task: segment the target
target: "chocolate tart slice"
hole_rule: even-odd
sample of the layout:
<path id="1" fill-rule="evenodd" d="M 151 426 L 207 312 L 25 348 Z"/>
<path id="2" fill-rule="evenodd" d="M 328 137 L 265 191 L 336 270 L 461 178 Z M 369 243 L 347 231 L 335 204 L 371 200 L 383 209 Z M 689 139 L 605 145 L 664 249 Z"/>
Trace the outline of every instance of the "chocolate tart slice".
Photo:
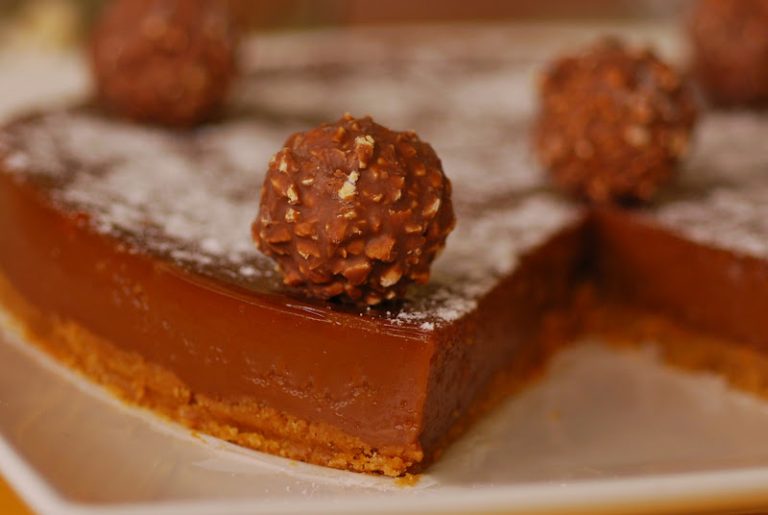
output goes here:
<path id="1" fill-rule="evenodd" d="M 531 68 L 526 62 L 474 63 L 405 63 L 392 60 L 367 67 L 325 64 L 311 67 L 268 67 L 255 71 L 242 87 L 239 102 L 227 119 L 186 133 L 161 130 L 111 120 L 86 108 L 40 113 L 12 123 L 0 132 L 0 289 L 3 303 L 32 341 L 132 402 L 147 406 L 188 426 L 255 449 L 323 465 L 396 476 L 427 465 L 464 426 L 495 399 L 540 369 L 550 346 L 536 344 L 550 313 L 565 307 L 585 260 L 584 220 L 578 209 L 541 188 L 525 153 L 526 108 L 515 101 L 500 109 L 484 91 L 503 77 L 527 84 Z M 258 208 L 258 193 L 268 161 L 290 133 L 322 120 L 334 119 L 342 110 L 375 111 L 390 126 L 414 129 L 433 142 L 454 185 L 458 224 L 426 287 L 414 288 L 403 303 L 364 311 L 308 300 L 283 286 L 271 263 L 256 251 L 250 239 L 250 225 Z M 454 110 L 452 99 L 463 97 L 475 107 Z M 448 80 L 449 86 L 437 95 L 429 89 Z M 469 73 L 479 84 L 467 90 Z M 349 91 L 350 98 L 339 100 L 338 91 Z"/>
<path id="2" fill-rule="evenodd" d="M 260 63 L 241 85 L 237 101 L 226 119 L 192 131 L 174 132 L 121 123 L 84 108 L 39 113 L 14 122 L 0 130 L 0 301 L 32 342 L 128 399 L 188 426 L 255 449 L 337 468 L 397 475 L 423 468 L 480 413 L 541 369 L 554 348 L 585 330 L 636 343 L 652 338 L 666 345 L 673 363 L 718 371 L 743 388 L 767 395 L 768 228 L 765 221 L 768 117 L 738 112 L 706 116 L 691 163 L 675 190 L 648 208 L 632 211 L 602 209 L 588 214 L 542 187 L 539 168 L 529 160 L 527 135 L 532 107 L 530 81 L 540 63 L 504 32 L 468 32 L 457 48 L 453 34 L 421 30 L 322 36 L 312 39 L 278 36 L 259 42 Z M 413 288 L 404 303 L 363 311 L 306 299 L 283 286 L 271 263 L 254 249 L 249 228 L 258 208 L 258 193 L 269 159 L 288 135 L 346 112 L 369 113 L 390 127 L 414 129 L 435 147 L 453 184 L 458 224 L 426 287 Z M 483 49 L 504 44 L 521 52 L 483 58 Z M 402 42 L 408 41 L 409 59 L 403 59 Z M 446 59 L 430 58 L 436 48 Z"/>

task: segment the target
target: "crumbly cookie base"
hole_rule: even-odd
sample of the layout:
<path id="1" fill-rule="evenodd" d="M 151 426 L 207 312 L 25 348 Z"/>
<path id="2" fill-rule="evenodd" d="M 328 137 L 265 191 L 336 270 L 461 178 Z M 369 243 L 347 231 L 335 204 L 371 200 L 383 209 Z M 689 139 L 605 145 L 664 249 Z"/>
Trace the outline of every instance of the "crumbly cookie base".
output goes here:
<path id="1" fill-rule="evenodd" d="M 687 370 L 714 372 L 729 381 L 734 387 L 768 398 L 768 356 L 756 349 L 724 340 L 684 326 L 660 314 L 599 299 L 590 287 L 583 288 L 572 309 L 544 317 L 540 338 L 525 349 L 511 365 L 491 381 L 485 392 L 428 455 L 419 447 L 374 448 L 363 441 L 327 424 L 306 421 L 263 405 L 254 399 L 216 399 L 193 391 L 172 372 L 148 361 L 136 353 L 124 351 L 74 322 L 43 313 L 29 303 L 0 274 L 0 304 L 11 316 L 12 322 L 27 341 L 77 372 L 106 388 L 127 403 L 149 409 L 161 416 L 189 428 L 247 448 L 301 461 L 350 471 L 381 474 L 394 477 L 421 471 L 440 456 L 445 448 L 468 429 L 477 420 L 503 400 L 543 376 L 548 360 L 557 350 L 576 341 L 582 336 L 593 336 L 610 345 L 629 347 L 652 343 L 658 347 L 664 360 L 671 365 Z"/>
<path id="2" fill-rule="evenodd" d="M 249 448 L 288 458 L 340 469 L 394 476 L 402 475 L 422 462 L 425 454 L 417 447 L 374 448 L 360 439 L 327 424 L 307 421 L 278 411 L 249 398 L 235 399 L 216 399 L 193 391 L 172 372 L 148 361 L 136 353 L 124 351 L 75 322 L 43 313 L 25 300 L 6 279 L 0 276 L 0 304 L 10 316 L 11 322 L 27 341 L 69 367 L 103 386 L 127 403 L 147 408 L 164 417 L 197 431 Z"/>

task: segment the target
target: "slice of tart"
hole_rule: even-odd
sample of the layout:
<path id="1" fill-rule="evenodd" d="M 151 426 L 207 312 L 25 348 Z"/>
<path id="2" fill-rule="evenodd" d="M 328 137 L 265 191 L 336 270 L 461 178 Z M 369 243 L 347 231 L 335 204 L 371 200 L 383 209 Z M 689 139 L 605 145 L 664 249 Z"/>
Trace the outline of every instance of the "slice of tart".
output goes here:
<path id="1" fill-rule="evenodd" d="M 523 155 L 526 142 L 518 139 L 526 123 L 514 101 L 505 112 L 495 112 L 482 90 L 465 92 L 464 73 L 477 65 L 465 62 L 449 72 L 455 85 L 437 96 L 428 90 L 449 73 L 441 63 L 406 65 L 393 60 L 366 67 L 335 64 L 259 69 L 242 85 L 241 100 L 227 119 L 193 130 L 176 132 L 116 121 L 87 108 L 38 113 L 10 124 L 0 134 L 0 268 L 3 304 L 34 343 L 127 398 L 198 430 L 259 450 L 333 467 L 395 475 L 422 468 L 485 406 L 541 368 L 549 346 L 536 344 L 547 314 L 564 307 L 585 261 L 584 221 L 578 209 L 538 186 L 538 174 Z M 370 110 L 392 126 L 416 129 L 435 144 L 455 188 L 454 201 L 459 224 L 426 286 L 413 288 L 405 302 L 368 310 L 310 300 L 283 286 L 271 262 L 257 252 L 250 238 L 250 225 L 257 212 L 259 191 L 270 158 L 290 133 L 339 114 L 331 98 L 341 90 L 360 97 L 346 100 L 347 109 Z M 529 65 L 511 62 L 474 73 L 491 87 L 500 74 L 522 82 L 529 80 Z M 466 94 L 477 109 L 449 109 L 451 96 Z M 275 93 L 251 100 L 264 87 Z M 397 95 L 395 85 L 411 95 Z"/>

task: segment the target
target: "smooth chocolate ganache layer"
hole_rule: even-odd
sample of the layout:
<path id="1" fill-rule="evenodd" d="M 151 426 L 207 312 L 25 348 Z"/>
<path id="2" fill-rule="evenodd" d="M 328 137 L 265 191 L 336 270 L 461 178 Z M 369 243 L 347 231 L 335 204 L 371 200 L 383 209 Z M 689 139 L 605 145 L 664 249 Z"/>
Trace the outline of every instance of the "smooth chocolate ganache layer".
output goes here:
<path id="1" fill-rule="evenodd" d="M 393 51 L 388 38 L 348 35 L 316 45 L 276 36 L 263 50 L 267 57 L 245 78 L 226 118 L 194 130 L 176 131 L 139 126 L 109 118 L 88 107 L 40 112 L 9 124 L 0 133 L 0 299 L 33 342 L 129 399 L 197 429 L 255 449 L 333 467 L 395 475 L 423 468 L 482 410 L 540 368 L 556 344 L 579 332 L 580 308 L 568 309 L 581 284 L 592 283 L 599 299 L 649 310 L 753 350 L 768 341 L 768 324 L 761 315 L 768 307 L 767 243 L 764 209 L 768 155 L 761 144 L 768 122 L 763 116 L 733 112 L 705 117 L 689 168 L 669 195 L 643 210 L 628 212 L 606 208 L 589 212 L 550 191 L 528 153 L 528 132 L 533 109 L 531 79 L 540 62 L 523 52 L 499 58 L 479 58 L 490 41 L 486 33 L 467 38 L 456 48 L 454 38 L 434 33 L 423 43 L 414 31 L 392 32 L 394 41 L 411 34 L 411 55 Z M 386 126 L 413 129 L 433 145 L 453 186 L 453 202 L 458 223 L 432 268 L 429 284 L 411 286 L 404 301 L 367 309 L 310 299 L 283 285 L 273 263 L 255 249 L 249 235 L 268 161 L 290 134 L 336 118 L 345 111 L 373 115 Z M 431 59 L 435 49 L 451 58 Z"/>

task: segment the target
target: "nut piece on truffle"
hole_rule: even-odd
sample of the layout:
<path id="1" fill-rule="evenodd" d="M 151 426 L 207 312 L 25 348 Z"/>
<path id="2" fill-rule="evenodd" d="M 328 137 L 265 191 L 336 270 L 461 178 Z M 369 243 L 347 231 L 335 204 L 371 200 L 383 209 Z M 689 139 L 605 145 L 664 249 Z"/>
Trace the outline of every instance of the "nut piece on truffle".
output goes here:
<path id="1" fill-rule="evenodd" d="M 171 126 L 189 126 L 207 119 L 219 107 L 227 93 L 236 71 L 236 55 L 238 36 L 225 2 L 205 0 L 115 0 L 105 8 L 94 29 L 91 44 L 91 63 L 97 94 L 102 104 L 111 111 L 134 120 Z"/>
<path id="2" fill-rule="evenodd" d="M 261 193 L 260 212 L 252 227 L 253 238 L 260 250 L 276 261 L 286 285 L 304 289 L 309 296 L 324 299 L 337 299 L 370 306 L 402 297 L 410 283 L 426 283 L 429 277 L 431 263 L 442 248 L 455 223 L 451 199 L 451 185 L 434 150 L 412 132 L 396 132 L 377 124 L 369 117 L 358 119 L 346 115 L 337 122 L 292 135 L 271 161 Z"/>
<path id="3" fill-rule="evenodd" d="M 710 100 L 717 104 L 726 106 L 747 105 L 768 105 L 768 0 L 705 0 L 697 2 L 694 9 L 690 27 L 693 52 L 693 66 L 696 77 Z"/>
<path id="4" fill-rule="evenodd" d="M 686 154 L 697 113 L 693 93 L 684 78 L 647 49 L 631 49 L 614 39 L 605 39 L 578 55 L 564 57 L 554 62 L 543 75 L 540 87 L 540 110 L 534 132 L 535 149 L 541 162 L 548 170 L 556 184 L 567 192 L 595 203 L 647 201 L 674 176 L 676 166 Z"/>

